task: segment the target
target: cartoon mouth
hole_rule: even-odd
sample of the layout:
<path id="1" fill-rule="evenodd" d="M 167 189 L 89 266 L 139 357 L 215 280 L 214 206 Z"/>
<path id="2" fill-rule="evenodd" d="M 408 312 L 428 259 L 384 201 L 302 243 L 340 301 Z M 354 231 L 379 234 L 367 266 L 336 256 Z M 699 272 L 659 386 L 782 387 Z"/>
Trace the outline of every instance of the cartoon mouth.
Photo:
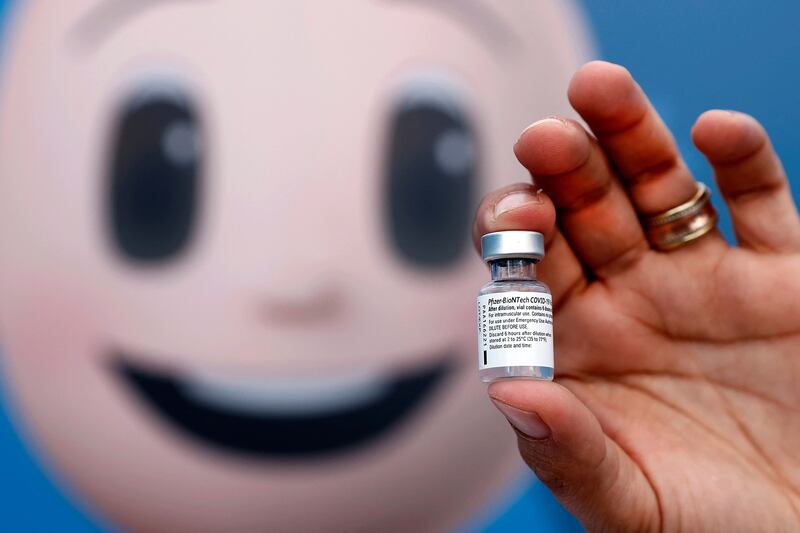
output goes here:
<path id="1" fill-rule="evenodd" d="M 395 427 L 421 405 L 450 371 L 450 357 L 439 357 L 435 365 L 391 376 L 368 373 L 324 376 L 317 378 L 276 378 L 239 375 L 233 376 L 196 372 L 180 374 L 157 371 L 135 366 L 126 355 L 116 358 L 115 369 L 140 400 L 161 418 L 186 435 L 205 444 L 231 452 L 264 458 L 277 457 L 305 457 L 341 451 L 367 443 Z"/>

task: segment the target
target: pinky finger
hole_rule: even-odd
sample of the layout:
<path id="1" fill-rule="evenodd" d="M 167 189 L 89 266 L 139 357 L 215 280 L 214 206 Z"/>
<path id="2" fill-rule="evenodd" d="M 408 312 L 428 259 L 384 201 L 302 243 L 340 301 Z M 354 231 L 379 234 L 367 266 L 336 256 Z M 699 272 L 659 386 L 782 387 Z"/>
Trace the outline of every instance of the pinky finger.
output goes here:
<path id="1" fill-rule="evenodd" d="M 692 131 L 693 142 L 708 159 L 714 170 L 717 182 L 730 211 L 738 242 L 743 247 L 761 251 L 784 252 L 800 251 L 800 221 L 782 165 L 770 142 L 765 130 L 754 118 L 742 113 L 718 110 L 711 110 L 700 116 Z"/>

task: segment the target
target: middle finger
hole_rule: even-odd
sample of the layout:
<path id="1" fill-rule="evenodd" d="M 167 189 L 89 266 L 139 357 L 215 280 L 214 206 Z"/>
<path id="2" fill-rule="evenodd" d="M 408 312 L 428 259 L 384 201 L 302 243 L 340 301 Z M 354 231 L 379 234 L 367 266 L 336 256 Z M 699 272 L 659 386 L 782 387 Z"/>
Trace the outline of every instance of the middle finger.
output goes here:
<path id="1" fill-rule="evenodd" d="M 602 150 L 594 139 L 577 122 L 557 119 L 546 119 L 536 123 L 525 130 L 514 148 L 517 158 L 530 172 L 536 183 L 544 189 L 557 208 L 559 225 L 575 253 L 584 265 L 598 277 L 604 278 L 629 265 L 649 249 L 636 213 Z"/>
<path id="2" fill-rule="evenodd" d="M 619 173 L 626 187 L 632 203 L 641 217 L 651 215 L 668 210 L 689 200 L 697 192 L 697 184 L 680 155 L 673 137 L 643 91 L 624 67 L 601 61 L 594 61 L 585 65 L 573 76 L 568 93 L 571 104 L 587 123 Z"/>

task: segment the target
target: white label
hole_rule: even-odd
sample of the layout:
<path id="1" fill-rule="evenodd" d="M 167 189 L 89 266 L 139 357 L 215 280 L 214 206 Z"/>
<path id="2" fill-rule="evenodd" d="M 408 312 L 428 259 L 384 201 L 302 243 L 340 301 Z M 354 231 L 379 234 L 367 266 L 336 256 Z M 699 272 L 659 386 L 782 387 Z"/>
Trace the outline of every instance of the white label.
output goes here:
<path id="1" fill-rule="evenodd" d="M 479 369 L 508 366 L 540 366 L 553 368 L 553 350 L 552 297 L 547 293 L 510 291 L 479 296 L 477 300 Z"/>

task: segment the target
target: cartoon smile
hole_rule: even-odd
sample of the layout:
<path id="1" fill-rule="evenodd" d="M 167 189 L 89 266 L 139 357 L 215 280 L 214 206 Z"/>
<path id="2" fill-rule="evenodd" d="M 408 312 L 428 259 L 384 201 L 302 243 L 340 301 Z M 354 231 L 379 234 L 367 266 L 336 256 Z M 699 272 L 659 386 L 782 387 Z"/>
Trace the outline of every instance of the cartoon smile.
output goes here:
<path id="1" fill-rule="evenodd" d="M 341 451 L 369 442 L 397 425 L 411 414 L 436 388 L 451 369 L 450 357 L 438 357 L 435 364 L 392 375 L 370 373 L 309 377 L 281 378 L 240 375 L 230 376 L 200 372 L 173 372 L 155 371 L 138 366 L 125 353 L 116 358 L 115 371 L 140 400 L 161 419 L 191 438 L 223 450 L 256 457 L 305 457 Z"/>

